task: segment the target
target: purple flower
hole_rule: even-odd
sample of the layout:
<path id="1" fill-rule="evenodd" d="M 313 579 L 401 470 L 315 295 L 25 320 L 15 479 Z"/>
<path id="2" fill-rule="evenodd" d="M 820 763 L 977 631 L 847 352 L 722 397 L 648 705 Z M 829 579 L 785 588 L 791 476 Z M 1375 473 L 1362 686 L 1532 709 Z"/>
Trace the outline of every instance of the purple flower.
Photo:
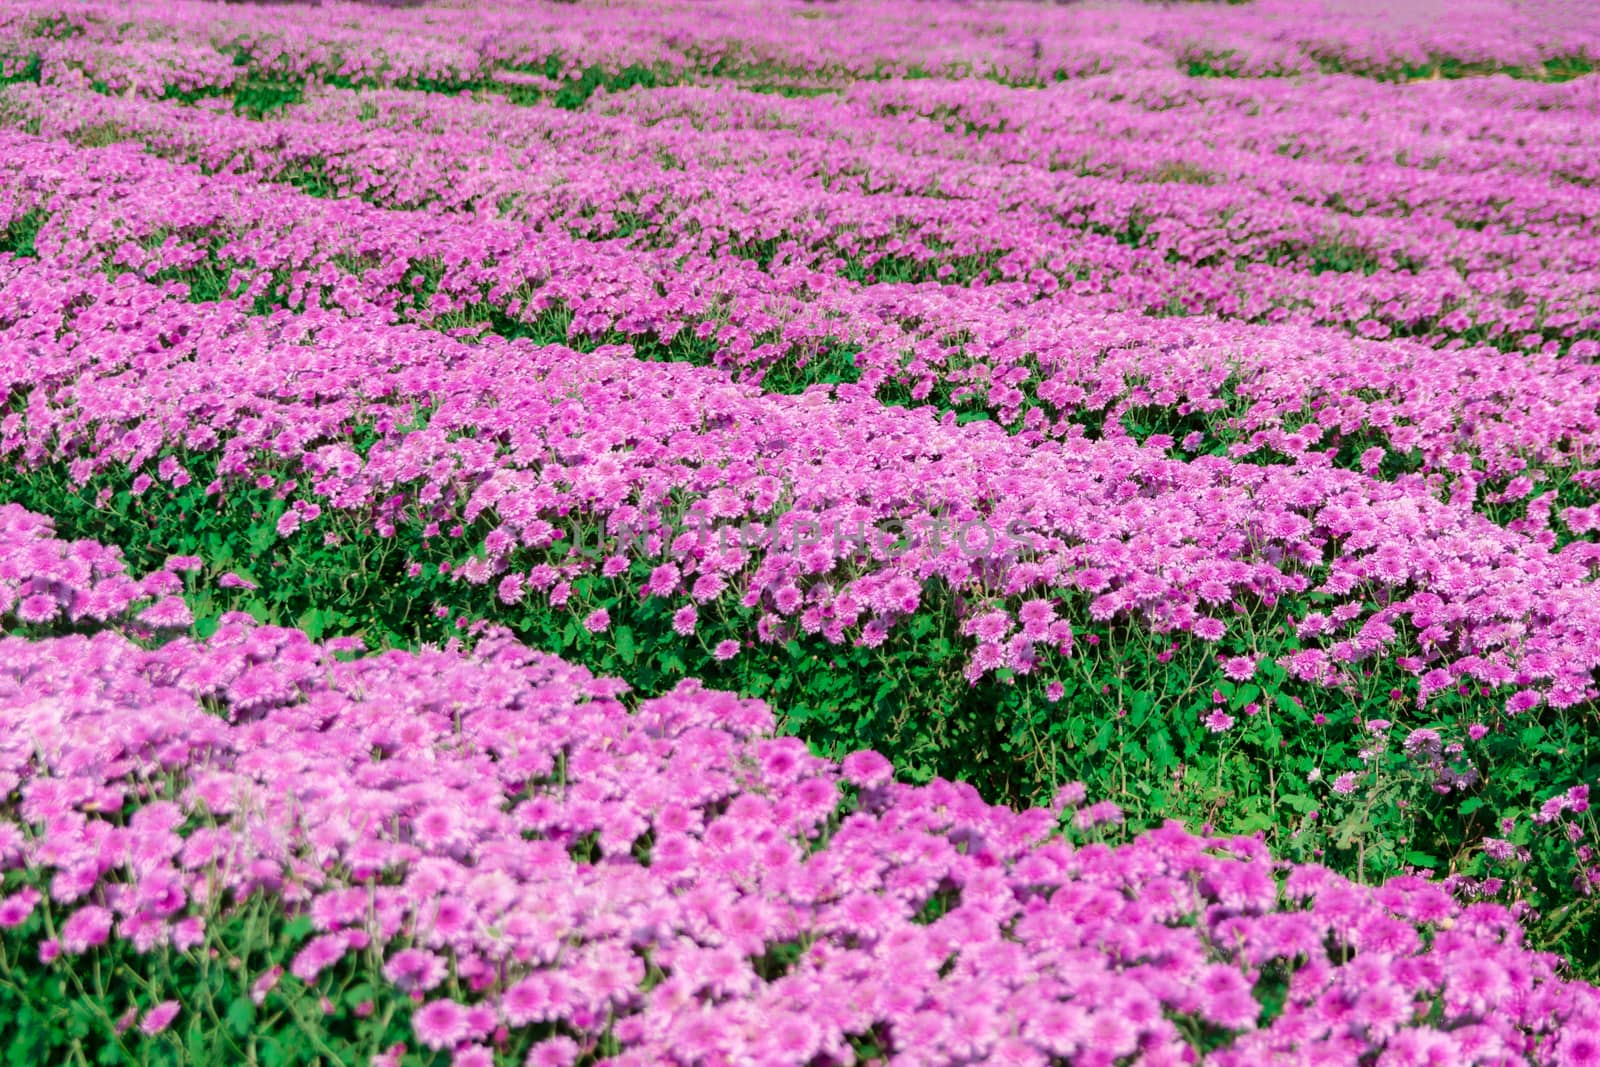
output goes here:
<path id="1" fill-rule="evenodd" d="M 144 1014 L 139 1023 L 140 1030 L 147 1035 L 153 1036 L 165 1030 L 177 1015 L 180 1009 L 178 1002 L 173 1000 L 166 1000 L 152 1007 Z"/>
<path id="2" fill-rule="evenodd" d="M 62 950 L 72 954 L 78 954 L 105 943 L 111 930 L 113 921 L 112 913 L 104 907 L 90 905 L 77 909 L 61 927 L 60 939 Z"/>
<path id="3" fill-rule="evenodd" d="M 697 621 L 697 611 L 692 605 L 687 605 L 676 610 L 672 618 L 672 629 L 681 636 L 690 636 L 695 632 Z"/>
<path id="4" fill-rule="evenodd" d="M 384 976 L 401 990 L 408 993 L 418 990 L 426 992 L 445 980 L 446 974 L 450 973 L 443 959 L 425 949 L 403 949 L 391 956 L 384 966 Z"/>
<path id="5" fill-rule="evenodd" d="M 347 937 L 341 933 L 321 935 L 312 939 L 296 954 L 290 968 L 290 973 L 308 984 L 313 983 L 321 972 L 335 963 L 345 955 L 349 947 Z"/>
<path id="6" fill-rule="evenodd" d="M 139 621 L 158 629 L 180 629 L 193 624 L 193 616 L 185 602 L 180 597 L 171 596 L 163 598 L 140 613 L 138 617 Z"/>
<path id="7" fill-rule="evenodd" d="M 1118 805 L 1108 801 L 1101 801 L 1079 810 L 1074 819 L 1074 825 L 1081 829 L 1087 830 L 1103 825 L 1123 823 L 1124 813 Z"/>
<path id="8" fill-rule="evenodd" d="M 412 1028 L 419 1042 L 428 1048 L 437 1050 L 453 1048 L 467 1039 L 469 1032 L 467 1009 L 453 1000 L 441 999 L 428 1002 L 412 1014 Z"/>
<path id="9" fill-rule="evenodd" d="M 893 767 L 887 759 L 878 753 L 870 750 L 861 750 L 846 756 L 841 765 L 841 771 L 846 779 L 863 788 L 877 787 L 890 781 L 893 774 Z"/>
<path id="10" fill-rule="evenodd" d="M 41 898 L 41 894 L 31 887 L 25 887 L 4 898 L 0 898 L 0 929 L 10 929 L 19 926 L 30 917 Z"/>
<path id="11" fill-rule="evenodd" d="M 669 596 L 678 588 L 680 572 L 674 564 L 661 564 L 653 569 L 646 585 L 647 592 L 656 596 Z"/>
<path id="12" fill-rule="evenodd" d="M 502 578 L 497 587 L 497 598 L 502 604 L 513 605 L 519 602 L 522 598 L 524 591 L 525 580 L 523 575 L 519 573 L 511 573 Z"/>
<path id="13" fill-rule="evenodd" d="M 17 616 L 22 622 L 35 625 L 49 622 L 56 617 L 60 607 L 55 598 L 42 594 L 32 594 L 22 599 L 16 610 Z"/>

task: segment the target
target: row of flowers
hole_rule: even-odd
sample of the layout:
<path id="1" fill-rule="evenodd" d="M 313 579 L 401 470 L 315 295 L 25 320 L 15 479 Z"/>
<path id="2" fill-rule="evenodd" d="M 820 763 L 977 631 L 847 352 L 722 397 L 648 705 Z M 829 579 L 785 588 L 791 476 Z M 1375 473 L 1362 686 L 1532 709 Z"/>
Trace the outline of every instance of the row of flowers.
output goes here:
<path id="1" fill-rule="evenodd" d="M 991 414 L 1026 440 L 1133 435 L 1184 456 L 1208 452 L 1309 466 L 1337 465 L 1388 478 L 1404 476 L 1434 495 L 1537 532 L 1552 509 L 1562 536 L 1587 536 L 1595 526 L 1592 476 L 1582 469 L 1595 449 L 1597 383 L 1582 340 L 1564 357 L 1473 348 L 1438 351 L 1420 343 L 1365 340 L 1322 328 L 1224 323 L 1201 317 L 1152 319 L 1097 310 L 1093 301 L 1070 296 L 1034 301 L 1023 286 L 862 285 L 805 268 L 735 266 L 708 245 L 682 259 L 679 247 L 652 248 L 552 233 L 525 221 L 492 222 L 460 212 L 396 212 L 348 200 L 321 200 L 250 175 L 211 172 L 138 154 L 130 144 L 96 151 L 12 134 L 7 167 L 17 178 L 6 212 L 13 227 L 34 220 L 33 244 L 57 262 L 99 263 L 291 306 L 325 306 L 436 325 L 608 340 L 761 378 L 826 378 L 838 368 L 878 395 Z M 252 168 L 280 181 L 294 177 L 309 148 L 289 148 L 283 130 L 217 115 L 211 127 L 166 106 L 134 107 L 93 96 L 50 104 L 49 132 L 66 133 L 127 123 L 130 135 L 228 145 L 235 133 L 271 129 L 274 146 L 255 153 Z M 297 126 L 324 161 L 338 156 L 359 173 L 366 161 L 443 158 L 439 145 L 402 152 L 382 142 L 338 154 L 315 121 Z M 587 211 L 581 198 L 551 212 Z"/>
<path id="2" fill-rule="evenodd" d="M 201 2 L 129 7 L 113 5 L 64 5 L 57 0 L 30 0 L 14 6 L 0 26 L 19 37 L 41 36 L 88 46 L 64 51 L 66 61 L 122 60 L 116 46 L 136 42 L 153 25 L 170 41 L 167 63 L 190 72 L 200 85 L 231 83 L 231 73 L 205 55 L 219 50 L 248 58 L 252 72 L 386 82 L 474 83 L 499 70 L 543 69 L 552 56 L 578 67 L 610 62 L 651 67 L 683 77 L 756 71 L 820 78 L 972 74 L 1030 87 L 1107 70 L 1173 68 L 1201 74 L 1280 77 L 1333 69 L 1384 78 L 1417 78 L 1440 70 L 1480 73 L 1509 70 L 1535 77 L 1567 77 L 1591 68 L 1600 47 L 1600 27 L 1587 11 L 1563 9 L 1555 19 L 1504 0 L 1400 19 L 1360 5 L 1315 9 L 1282 2 L 1248 8 L 1185 11 L 1181 20 L 1160 9 L 1116 8 L 1040 12 L 1026 5 L 932 11 L 904 0 L 880 0 L 849 12 L 851 33 L 838 32 L 840 14 L 795 7 L 776 15 L 764 5 L 725 2 L 714 19 L 694 18 L 695 8 L 629 6 L 625 18 L 578 10 L 462 8 L 441 12 L 388 11 L 382 25 L 358 18 L 327 18 L 303 5 L 217 14 Z"/>
<path id="3" fill-rule="evenodd" d="M 1559 550 L 1420 493 L 1340 469 L 1239 464 L 1209 456 L 1184 463 L 1124 440 L 1027 443 L 987 423 L 965 424 L 816 388 L 796 397 L 762 394 L 707 369 L 493 339 L 470 345 L 427 330 L 330 313 L 261 319 L 230 304 L 187 302 L 169 287 L 62 271 L 30 260 L 0 261 L 0 291 L 15 312 L 4 324 L 4 379 L 13 409 L 0 423 L 0 448 L 14 463 L 64 466 L 79 487 L 103 473 L 140 492 L 182 488 L 205 456 L 219 475 L 207 497 L 256 484 L 283 499 L 279 536 L 316 537 L 324 514 L 344 516 L 381 537 L 418 525 L 429 539 L 475 527 L 454 575 L 477 585 L 496 583 L 506 603 L 541 592 L 559 607 L 580 574 L 639 579 L 637 595 L 693 612 L 737 605 L 759 612 L 758 639 L 781 643 L 797 632 L 872 644 L 918 613 L 928 583 L 943 582 L 965 599 L 973 679 L 1004 668 L 1024 674 L 1074 649 L 1074 623 L 1122 619 L 1255 653 L 1282 648 L 1277 629 L 1293 627 L 1299 648 L 1280 665 L 1306 684 L 1338 686 L 1389 659 L 1417 680 L 1419 702 L 1461 684 L 1503 687 L 1513 711 L 1592 700 L 1600 606 L 1589 578 L 1597 547 L 1578 541 Z"/>
<path id="4" fill-rule="evenodd" d="M 278 923 L 305 916 L 310 934 L 291 957 L 246 975 L 258 1003 L 317 989 L 325 974 L 349 959 L 411 1003 L 411 1040 L 381 1057 L 395 1063 L 408 1047 L 449 1052 L 457 1064 L 486 1064 L 514 1049 L 532 1064 L 804 1063 L 881 1058 L 894 1063 L 1189 1063 L 1320 1062 L 1589 1064 L 1600 1054 L 1600 992 L 1564 978 L 1554 959 L 1522 948 L 1517 921 L 1497 904 L 1456 905 L 1440 887 L 1409 878 L 1366 889 L 1318 867 L 1277 864 L 1257 841 L 1195 837 L 1173 825 L 1122 840 L 1117 809 L 1065 786 L 1052 808 L 1018 811 L 987 805 L 966 785 L 899 785 L 882 757 L 862 751 L 834 764 L 779 736 L 764 705 L 690 684 L 631 709 L 623 687 L 493 635 L 474 651 L 391 652 L 352 660 L 353 642 L 318 643 L 230 615 L 210 638 L 139 647 L 117 632 L 0 639 L 0 700 L 8 725 L 0 766 L 8 802 L 0 808 L 0 943 L 26 942 L 42 968 L 75 967 L 125 944 L 148 956 L 229 950 L 227 917 L 254 901 L 270 901 Z M 6 509 L 0 519 L 32 547 L 8 556 L 0 589 L 43 581 L 93 596 L 89 577 L 62 579 L 59 560 L 90 557 L 89 546 L 52 543 L 47 520 Z M 200 1005 L 175 999 L 136 1010 L 144 1035 L 195 1025 Z"/>

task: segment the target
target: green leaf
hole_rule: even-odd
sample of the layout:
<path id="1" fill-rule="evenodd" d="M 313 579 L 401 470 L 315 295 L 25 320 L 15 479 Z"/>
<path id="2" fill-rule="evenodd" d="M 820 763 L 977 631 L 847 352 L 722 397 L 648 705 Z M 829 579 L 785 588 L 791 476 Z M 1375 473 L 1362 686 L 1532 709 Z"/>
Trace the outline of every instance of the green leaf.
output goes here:
<path id="1" fill-rule="evenodd" d="M 231 1002 L 224 1017 L 231 1032 L 240 1037 L 248 1035 L 254 1028 L 257 1014 L 256 1007 L 248 996 L 241 996 Z"/>
<path id="2" fill-rule="evenodd" d="M 1175 763 L 1175 750 L 1167 734 L 1163 729 L 1153 734 L 1149 741 L 1149 749 L 1156 771 L 1163 775 L 1171 769 Z"/>
<path id="3" fill-rule="evenodd" d="M 293 943 L 303 940 L 310 935 L 314 928 L 313 919 L 308 915 L 302 914 L 294 917 L 284 927 L 284 934 L 287 940 Z"/>
<path id="4" fill-rule="evenodd" d="M 327 632 L 329 624 L 333 621 L 334 614 L 331 610 L 324 608 L 312 608 L 302 613 L 298 621 L 298 628 L 305 632 L 312 640 L 318 640 Z"/>
<path id="5" fill-rule="evenodd" d="M 207 1027 L 195 1025 L 188 1027 L 185 1044 L 189 1061 L 193 1063 L 203 1063 L 212 1060 L 211 1052 L 207 1039 Z"/>
<path id="6" fill-rule="evenodd" d="M 361 982 L 353 986 L 344 992 L 342 999 L 346 1006 L 354 1007 L 365 1001 L 373 1000 L 378 995 L 375 987 L 369 983 Z"/>
<path id="7" fill-rule="evenodd" d="M 260 1046 L 260 1059 L 263 1067 L 283 1067 L 288 1061 L 288 1057 L 280 1041 L 275 1036 L 262 1042 Z"/>
<path id="8" fill-rule="evenodd" d="M 1258 812 L 1247 816 L 1234 824 L 1232 828 L 1234 833 L 1245 835 L 1252 834 L 1258 831 L 1268 831 L 1272 829 L 1274 822 L 1271 816 L 1265 813 Z"/>

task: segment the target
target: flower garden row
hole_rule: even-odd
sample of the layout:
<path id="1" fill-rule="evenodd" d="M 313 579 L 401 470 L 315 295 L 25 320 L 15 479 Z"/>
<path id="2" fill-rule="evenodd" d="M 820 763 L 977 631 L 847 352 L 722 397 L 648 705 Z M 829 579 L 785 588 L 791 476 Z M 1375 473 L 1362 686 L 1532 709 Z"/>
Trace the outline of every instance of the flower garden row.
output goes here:
<path id="1" fill-rule="evenodd" d="M 9 729 L 0 753 L 0 999 L 18 1051 L 55 1062 L 100 1046 L 141 1062 L 290 1062 L 362 1052 L 385 1064 L 436 1051 L 454 1062 L 760 1064 L 886 1059 L 898 1063 L 1189 1063 L 1199 1051 L 1223 1065 L 1291 1054 L 1298 1063 L 1584 1063 L 1600 1049 L 1600 993 L 1562 978 L 1551 957 L 1524 948 L 1515 918 L 1500 904 L 1461 905 L 1419 878 L 1364 889 L 1318 865 L 1276 864 L 1257 840 L 1196 837 L 1175 826 L 1124 836 L 1118 809 L 1067 785 L 1051 807 L 1020 811 L 986 805 L 967 784 L 899 785 L 883 757 L 864 750 L 833 764 L 773 730 L 764 705 L 689 684 L 630 708 L 624 687 L 492 634 L 474 651 L 395 652 L 351 660 L 355 647 L 227 615 L 209 638 L 143 646 L 121 631 L 182 622 L 156 599 L 200 564 L 184 557 L 142 580 L 126 575 L 116 550 L 54 538 L 48 519 L 0 506 L 0 613 L 23 634 L 0 639 L 0 699 Z"/>
<path id="2" fill-rule="evenodd" d="M 1065 291 L 1094 307 L 1165 315 L 1207 313 L 1246 320 L 1337 325 L 1367 336 L 1411 335 L 1432 343 L 1489 341 L 1500 347 L 1593 348 L 1600 323 L 1593 245 L 1578 220 L 1593 216 L 1588 189 L 1574 188 L 1570 206 L 1548 206 L 1549 219 L 1502 226 L 1466 216 L 1390 218 L 1286 200 L 1281 189 L 1209 185 L 1207 175 L 1154 167 L 1152 177 L 1184 180 L 1184 196 L 1174 197 L 1170 181 L 1124 181 L 1121 176 L 1065 175 L 1007 154 L 1000 164 L 940 159 L 935 168 L 910 145 L 889 152 L 864 140 L 873 162 L 853 162 L 827 140 L 803 135 L 788 153 L 766 128 L 741 137 L 675 124 L 622 122 L 602 136 L 624 146 L 608 167 L 592 121 L 577 136 L 541 138 L 537 170 L 500 178 L 495 171 L 518 166 L 493 128 L 462 144 L 462 131 L 509 111 L 514 124 L 528 109 L 502 105 L 456 106 L 443 134 L 402 137 L 352 151 L 336 116 L 293 137 L 278 127 L 216 114 L 196 129 L 182 107 L 169 106 L 152 139 L 217 169 L 247 161 L 327 193 L 356 192 L 391 201 L 439 199 L 416 190 L 453 185 L 479 207 L 506 208 L 535 229 L 566 229 L 593 238 L 615 237 L 673 260 L 751 260 L 775 273 L 776 299 L 792 301 L 797 285 L 828 284 L 815 273 L 876 281 L 1002 283 L 1027 300 Z M 81 123 L 95 136 L 138 135 L 152 105 L 105 101 Z M 364 155 L 387 167 L 429 152 L 448 162 L 437 176 L 415 173 L 402 185 L 368 176 Z M 1507 192 L 1493 171 L 1480 178 L 1474 199 L 1496 202 Z M 31 110 L 35 116 L 60 113 L 60 92 L 49 88 Z M 966 141 L 939 122 L 923 121 L 919 132 L 940 141 Z M 808 108 L 854 132 L 851 116 L 808 100 Z M 1270 179 L 1275 157 L 1258 151 L 1260 176 Z M 186 127 L 178 146 L 158 128 L 175 124 Z M 81 87 L 66 98 L 91 108 L 93 94 Z M 1414 168 L 1389 168 L 1416 182 Z"/>
<path id="3" fill-rule="evenodd" d="M 209 173 L 136 154 L 127 144 L 92 150 L 16 135 L 7 139 L 7 168 L 18 177 L 6 208 L 12 247 L 54 260 L 186 281 L 193 295 L 251 297 L 260 307 L 317 305 L 382 312 L 423 323 L 553 339 L 632 343 L 642 356 L 708 362 L 757 376 L 769 388 L 797 389 L 816 381 L 858 380 L 880 397 L 995 418 L 1029 438 L 1132 434 L 1185 456 L 1203 453 L 1353 468 L 1376 474 L 1417 473 L 1437 496 L 1472 504 L 1507 521 L 1524 520 L 1532 497 L 1557 510 L 1559 536 L 1585 535 L 1593 526 L 1594 371 L 1582 360 L 1469 347 L 1441 352 L 1415 343 L 1373 344 L 1322 328 L 1252 327 L 1199 318 L 1112 317 L 1073 297 L 1031 303 L 1015 286 L 866 285 L 805 269 L 737 268 L 714 253 L 581 240 L 530 226 L 428 212 L 396 212 L 318 197 L 248 176 Z M 1596 342 L 1575 341 L 1572 355 L 1584 357 Z"/>
<path id="4" fill-rule="evenodd" d="M 15 404 L 0 426 L 9 494 L 140 554 L 189 553 L 246 573 L 228 600 L 196 604 L 203 620 L 235 606 L 313 629 L 401 642 L 450 635 L 486 618 L 656 692 L 687 676 L 773 697 L 801 733 L 835 751 L 866 739 L 923 773 L 959 774 L 1018 798 L 1080 773 L 1143 819 L 1179 814 L 1235 829 L 1262 828 L 1366 870 L 1468 865 L 1485 877 L 1505 874 L 1482 848 L 1508 818 L 1530 847 L 1523 883 L 1552 906 L 1590 878 L 1591 829 L 1541 828 L 1526 819 L 1547 798 L 1585 782 L 1599 607 L 1589 576 L 1595 545 L 1578 541 L 1559 551 L 1424 494 L 1343 470 L 1176 460 L 1128 441 L 1027 443 L 987 423 L 968 424 L 815 389 L 791 398 L 733 384 L 713 370 L 495 338 L 471 344 L 432 331 L 332 312 L 254 316 L 232 303 L 190 302 L 176 286 L 63 271 L 24 257 L 5 266 L 7 382 Z M 1436 746 L 1372 748 L 1369 719 L 1434 731 Z M 1360 791 L 1327 792 L 1347 774 L 1362 779 Z M 1297 808 L 1293 827 L 1272 813 Z"/>
<path id="5" fill-rule="evenodd" d="M 465 300 L 481 315 L 520 318 L 548 304 L 575 311 L 574 331 L 613 340 L 680 338 L 668 355 L 704 359 L 765 376 L 770 386 L 793 388 L 808 381 L 862 378 L 887 399 L 928 400 L 1037 432 L 1133 432 L 1238 455 L 1309 457 L 1367 469 L 1419 469 L 1486 485 L 1457 488 L 1497 514 L 1522 515 L 1522 501 L 1541 487 L 1558 489 L 1561 505 L 1590 504 L 1587 488 L 1568 482 L 1566 468 L 1585 463 L 1588 385 L 1582 365 L 1555 373 L 1529 356 L 1502 358 L 1477 349 L 1442 358 L 1428 348 L 1392 347 L 1409 358 L 1382 362 L 1393 378 L 1373 382 L 1374 349 L 1318 331 L 1230 332 L 1218 337 L 1209 319 L 1102 329 L 1105 301 L 1089 295 L 1104 285 L 1129 281 L 1134 290 L 1112 299 L 1138 307 L 1231 307 L 1254 316 L 1328 319 L 1374 333 L 1433 329 L 1432 340 L 1491 335 L 1502 345 L 1571 346 L 1579 357 L 1593 349 L 1592 284 L 1566 271 L 1580 261 L 1548 257 L 1559 246 L 1581 258 L 1591 242 L 1577 239 L 1591 198 L 1578 186 L 1523 215 L 1538 184 L 1524 168 L 1572 167 L 1583 126 L 1574 117 L 1549 119 L 1547 158 L 1540 138 L 1521 137 L 1514 148 L 1487 128 L 1457 138 L 1423 132 L 1460 119 L 1416 104 L 1389 140 L 1428 141 L 1430 167 L 1456 153 L 1473 174 L 1443 183 L 1410 165 L 1366 176 L 1361 185 L 1404 189 L 1404 219 L 1369 218 L 1395 209 L 1367 203 L 1358 219 L 1326 206 L 1356 196 L 1344 167 L 1336 184 L 1299 193 L 1312 217 L 1416 227 L 1414 201 L 1436 186 L 1446 205 L 1439 221 L 1450 235 L 1435 258 L 1488 257 L 1515 307 L 1452 307 L 1489 282 L 1482 269 L 1449 279 L 1376 277 L 1381 289 L 1344 307 L 1362 279 L 1254 264 L 1248 272 L 1167 262 L 1170 256 L 1206 258 L 1216 246 L 1242 256 L 1249 237 L 1271 248 L 1320 246 L 1322 222 L 1285 222 L 1269 197 L 1305 179 L 1295 168 L 1278 177 L 1283 136 L 1282 114 L 1306 130 L 1306 120 L 1278 101 L 1266 109 L 1275 124 L 1251 134 L 1278 151 L 1240 151 L 1226 134 L 1217 135 L 1264 177 L 1246 214 L 1269 228 L 1255 238 L 1239 225 L 1237 194 L 1227 192 L 1214 211 L 1227 224 L 1210 236 L 1190 209 L 1162 221 L 1145 215 L 1163 201 L 1144 196 L 1096 221 L 1101 248 L 1077 282 L 1043 270 L 1045 289 L 1066 282 L 1076 299 L 1016 306 L 1041 294 L 1028 279 L 959 294 L 937 283 L 860 289 L 855 279 L 818 278 L 814 266 L 851 261 L 854 274 L 900 264 L 922 272 L 931 247 L 988 240 L 989 247 L 938 253 L 959 263 L 1006 255 L 996 270 L 1013 271 L 1035 258 L 993 241 L 995 216 L 971 216 L 998 179 L 1015 183 L 1018 172 L 1048 178 L 1057 158 L 1093 156 L 1081 143 L 1052 143 L 1048 111 L 1015 103 L 1045 96 L 966 82 L 873 83 L 869 115 L 827 113 L 882 169 L 896 153 L 884 139 L 909 136 L 902 121 L 876 133 L 868 118 L 888 99 L 933 97 L 978 108 L 980 137 L 948 136 L 941 123 L 923 123 L 897 172 L 916 179 L 893 197 L 808 188 L 788 179 L 773 196 L 774 172 L 841 154 L 838 138 L 801 137 L 781 155 L 768 121 L 755 122 L 761 140 L 724 143 L 705 133 L 706 115 L 663 131 L 654 101 L 693 101 L 672 90 L 625 95 L 646 121 L 598 126 L 592 116 L 545 119 L 566 112 L 468 103 L 432 94 L 423 106 L 332 97 L 329 107 L 300 109 L 308 118 L 260 124 L 186 107 L 118 101 L 83 90 L 9 96 L 14 121 L 60 135 L 141 139 L 215 170 L 247 160 L 251 170 L 329 193 L 359 192 L 380 205 L 444 209 L 507 203 L 524 225 L 501 228 L 504 244 L 488 253 L 494 277 L 518 277 L 517 284 L 474 284 L 486 257 L 464 264 L 466 279 L 412 250 L 386 242 L 381 254 L 416 264 L 425 294 L 438 288 L 448 309 Z M 996 143 L 995 124 L 1017 126 L 998 161 L 967 180 L 976 187 L 956 201 L 927 198 L 927 174 L 960 182 L 951 160 L 927 167 L 925 151 L 981 152 Z M 531 302 L 525 284 L 531 265 L 502 249 L 529 241 L 528 217 L 554 255 L 542 256 L 532 273 L 583 262 L 581 273 L 558 280 Z M 617 252 L 549 242 L 542 231 L 547 221 L 593 237 L 633 230 L 622 243 L 655 253 L 619 259 L 615 274 L 598 263 Z M 1322 382 L 1285 372 L 1278 345 L 1333 351 Z M 1478 228 L 1497 230 L 1508 203 L 1515 204 L 1506 238 L 1538 252 L 1535 260 L 1505 250 L 1470 252 Z M 480 229 L 473 220 L 454 233 L 421 235 L 449 263 L 457 244 L 477 251 Z M 1100 206 L 1141 184 L 1120 184 L 1121 171 L 1074 194 L 1075 202 Z M 1261 270 L 1280 273 L 1302 300 L 1310 283 L 1312 311 L 1273 301 Z M 1394 89 L 1371 87 L 1387 95 L 1348 103 L 1351 132 L 1367 128 L 1366 109 L 1393 106 Z M 1149 337 L 1133 363 L 1102 358 L 1109 342 L 1135 332 Z M 516 168 L 532 157 L 505 154 L 506 143 L 525 144 L 533 137 L 547 177 L 532 180 Z M 729 250 L 744 250 L 766 262 L 759 275 L 729 271 Z M 1051 191 L 1032 180 L 1010 195 L 1010 214 Z M 1154 248 L 1130 248 L 1111 233 L 1127 238 L 1136 221 L 1142 232 L 1158 235 Z M 126 236 L 154 242 L 165 237 L 159 217 Z M 816 102 L 770 100 L 800 122 Z M 424 137 L 396 133 L 394 123 L 423 121 L 435 131 Z M 896 224 L 886 229 L 874 222 L 887 198 L 895 205 Z M 1014 239 L 1038 229 L 1034 219 L 999 227 Z M 596 166 L 607 145 L 624 145 L 618 166 Z M 1568 287 L 1568 295 L 1530 291 L 1543 277 Z M 711 115 L 736 119 L 747 111 L 734 98 Z M 1049 163 L 1018 149 L 1040 143 L 1042 122 Z M 1192 350 L 1210 343 L 1230 346 L 1225 358 Z M 1485 142 L 1504 144 L 1503 158 L 1482 159 Z M 1083 256 L 1084 234 L 1065 230 L 1075 253 Z M 667 189 L 693 202 L 666 210 Z M 489 158 L 489 168 L 460 172 L 477 155 Z M 1455 455 L 1463 432 L 1481 447 Z M 772 203 L 785 205 L 779 218 L 751 208 Z M 1171 171 L 1170 161 L 1153 163 L 1145 178 Z M 420 158 L 453 161 L 432 174 Z M 233 220 L 234 227 L 255 221 L 253 206 Z M 1012 326 L 1003 336 L 991 327 L 998 314 Z M 1122 129 L 1108 144 L 1118 151 L 1131 134 Z M 345 256 L 344 269 L 356 267 L 369 252 Z M 1337 255 L 1376 256 L 1359 244 Z M 382 127 L 386 140 L 370 146 L 374 124 Z M 365 129 L 356 148 L 344 128 Z M 1146 258 L 1131 276 L 1128 254 Z M 915 232 L 927 224 L 939 229 L 920 240 Z M 1581 534 L 1590 520 L 1586 509 L 1576 519 Z M 1168 272 L 1167 281 L 1151 281 L 1150 270 Z M 1232 99 L 1221 114 L 1243 114 Z M 1269 119 L 1242 120 L 1241 132 Z M 618 196 L 617 188 L 655 192 Z M 882 293 L 863 307 L 861 293 Z M 392 219 L 363 222 L 390 229 Z M 22 152 L 23 168 L 40 162 Z M 370 106 L 373 122 L 357 120 Z"/>
<path id="6" fill-rule="evenodd" d="M 1544 0 L 1535 6 L 1489 1 L 1466 10 L 1425 3 L 1392 20 L 1355 6 L 1312 9 L 1278 0 L 1243 11 L 1192 9 L 1179 20 L 1159 10 L 1131 6 L 1043 11 L 1025 3 L 936 10 L 904 0 L 882 0 L 845 12 L 799 9 L 775 20 L 763 4 L 728 3 L 711 20 L 687 17 L 697 9 L 679 4 L 630 9 L 625 20 L 581 7 L 530 16 L 522 10 L 390 11 L 380 25 L 354 6 L 344 18 L 307 19 L 304 10 L 230 11 L 223 18 L 200 3 L 182 3 L 142 9 L 63 5 L 57 0 L 23 0 L 10 6 L 0 26 L 12 40 L 28 44 L 35 71 L 58 65 L 95 75 L 120 88 L 160 86 L 159 74 L 181 73 L 188 89 L 226 88 L 250 76 L 428 87 L 464 87 L 492 81 L 557 90 L 590 70 L 631 71 L 664 81 L 734 78 L 766 85 L 835 85 L 848 80 L 902 77 L 985 78 L 1015 86 L 1041 86 L 1073 77 L 1132 69 L 1177 69 L 1189 75 L 1227 77 L 1288 76 L 1324 70 L 1394 81 L 1500 72 L 1526 79 L 1561 81 L 1594 69 L 1600 54 L 1600 19 L 1585 7 Z"/>

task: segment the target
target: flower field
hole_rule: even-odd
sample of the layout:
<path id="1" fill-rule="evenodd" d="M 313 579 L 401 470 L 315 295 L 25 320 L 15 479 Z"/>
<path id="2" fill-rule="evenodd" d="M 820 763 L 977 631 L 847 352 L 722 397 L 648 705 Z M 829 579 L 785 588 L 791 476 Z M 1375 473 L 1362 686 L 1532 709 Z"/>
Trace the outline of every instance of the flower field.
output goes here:
<path id="1" fill-rule="evenodd" d="M 1600 1064 L 1600 552 L 1600 9 L 1561 0 L 966 3 L 944 0 L 219 4 L 191 0 L 0 1 L 0 1046 L 4 1064 L 642 1065 Z"/>

